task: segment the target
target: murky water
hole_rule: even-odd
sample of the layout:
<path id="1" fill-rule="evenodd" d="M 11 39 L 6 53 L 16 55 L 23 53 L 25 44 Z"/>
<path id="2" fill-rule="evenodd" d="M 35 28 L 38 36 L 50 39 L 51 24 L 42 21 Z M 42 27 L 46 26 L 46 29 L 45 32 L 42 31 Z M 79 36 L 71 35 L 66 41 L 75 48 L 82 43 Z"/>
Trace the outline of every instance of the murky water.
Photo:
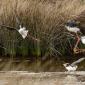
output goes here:
<path id="1" fill-rule="evenodd" d="M 21 72 L 16 71 L 12 72 L 14 71 L 10 72 L 11 71 L 7 72 L 0 72 L 0 85 L 85 85 L 85 72 L 70 72 L 72 73 L 64 72 L 50 72 L 36 73 L 30 73 L 21 71 Z"/>

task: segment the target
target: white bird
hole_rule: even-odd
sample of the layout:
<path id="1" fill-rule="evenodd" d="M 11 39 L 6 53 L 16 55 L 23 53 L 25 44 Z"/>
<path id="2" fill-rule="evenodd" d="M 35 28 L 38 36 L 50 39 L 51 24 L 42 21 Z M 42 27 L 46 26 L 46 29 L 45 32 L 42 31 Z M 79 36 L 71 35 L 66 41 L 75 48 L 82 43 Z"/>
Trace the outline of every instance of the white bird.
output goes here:
<path id="1" fill-rule="evenodd" d="M 24 40 L 27 36 L 28 32 L 29 31 L 25 29 L 27 28 L 20 26 L 22 25 L 19 25 L 19 29 L 16 29 L 16 28 L 3 25 L 0 25 L 1 27 L 5 27 L 9 30 L 16 30 L 22 37 Z"/>
<path id="2" fill-rule="evenodd" d="M 77 64 L 84 60 L 85 58 L 81 58 L 71 64 L 67 63 L 63 64 L 67 71 L 76 71 L 78 67 L 76 64 Z"/>
<path id="3" fill-rule="evenodd" d="M 83 33 L 84 35 L 84 31 L 85 31 L 83 27 L 79 27 L 77 22 L 73 21 L 75 20 L 71 20 L 67 22 L 65 26 L 68 31 L 76 34 L 77 41 L 73 49 L 74 53 L 84 52 L 85 50 L 85 49 L 80 49 L 79 50 L 78 45 L 81 40 L 82 44 L 85 44 L 85 36 L 82 36 Z M 78 35 L 79 32 L 80 35 Z"/>
<path id="4" fill-rule="evenodd" d="M 16 29 L 16 28 L 4 25 L 0 25 L 1 27 L 5 27 L 7 29 L 11 31 L 16 30 L 22 37 L 24 39 L 27 37 L 28 37 L 39 42 L 40 42 L 40 39 L 38 39 L 28 34 L 29 30 L 26 30 L 26 28 L 21 26 L 22 25 L 19 25 L 19 29 Z M 27 35 L 28 35 L 29 36 L 27 36 Z"/>

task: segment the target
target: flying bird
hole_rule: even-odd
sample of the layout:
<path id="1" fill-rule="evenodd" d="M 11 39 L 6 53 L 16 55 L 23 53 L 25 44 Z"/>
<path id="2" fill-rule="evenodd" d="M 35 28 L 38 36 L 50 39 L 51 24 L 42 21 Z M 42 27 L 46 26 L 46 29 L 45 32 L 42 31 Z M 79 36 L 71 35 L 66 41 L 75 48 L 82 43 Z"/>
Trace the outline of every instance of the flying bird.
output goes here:
<path id="1" fill-rule="evenodd" d="M 63 64 L 63 65 L 66 69 L 68 71 L 76 71 L 78 67 L 77 64 L 83 61 L 84 59 L 85 61 L 85 58 L 81 58 L 79 59 L 76 61 L 75 61 L 72 63 L 71 64 L 67 63 Z"/>
<path id="2" fill-rule="evenodd" d="M 9 30 L 12 31 L 16 30 L 22 37 L 24 40 L 27 36 L 28 39 L 28 37 L 36 41 L 40 42 L 40 39 L 38 39 L 32 36 L 28 33 L 30 31 L 26 29 L 26 27 L 19 25 L 19 29 L 12 27 L 4 25 L 0 25 L 2 27 L 4 27 Z"/>
<path id="3" fill-rule="evenodd" d="M 20 26 L 22 25 L 19 25 L 19 29 L 16 29 L 16 28 L 3 25 L 0 25 L 2 27 L 6 27 L 7 29 L 13 31 L 11 30 L 16 30 L 22 37 L 24 40 L 27 36 L 28 32 L 29 31 L 25 29 L 27 28 Z"/>
<path id="4" fill-rule="evenodd" d="M 85 52 L 85 49 L 80 49 L 79 50 L 78 45 L 81 40 L 82 44 L 85 44 L 85 36 L 83 34 L 85 30 L 83 29 L 85 28 L 79 27 L 79 26 L 77 22 L 73 20 L 71 20 L 69 21 L 65 24 L 65 28 L 70 32 L 75 34 L 77 39 L 76 43 L 73 49 L 74 53 L 76 53 Z"/>

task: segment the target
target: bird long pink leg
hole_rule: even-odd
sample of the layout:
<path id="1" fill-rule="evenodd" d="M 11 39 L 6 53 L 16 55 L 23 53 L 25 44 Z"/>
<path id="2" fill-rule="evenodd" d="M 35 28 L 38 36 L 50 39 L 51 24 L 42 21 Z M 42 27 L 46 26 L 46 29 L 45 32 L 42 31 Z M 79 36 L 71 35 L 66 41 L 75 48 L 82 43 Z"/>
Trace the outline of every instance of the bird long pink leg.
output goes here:
<path id="1" fill-rule="evenodd" d="M 80 52 L 79 51 L 78 45 L 80 41 L 80 38 L 76 32 L 77 40 L 77 41 L 75 45 L 73 50 L 75 54 L 76 52 L 76 54 Z"/>
<path id="2" fill-rule="evenodd" d="M 77 41 L 75 45 L 73 50 L 75 54 L 82 53 L 80 52 L 85 52 L 85 49 L 80 49 L 79 50 L 78 45 L 80 41 L 80 38 L 76 32 L 77 40 Z"/>

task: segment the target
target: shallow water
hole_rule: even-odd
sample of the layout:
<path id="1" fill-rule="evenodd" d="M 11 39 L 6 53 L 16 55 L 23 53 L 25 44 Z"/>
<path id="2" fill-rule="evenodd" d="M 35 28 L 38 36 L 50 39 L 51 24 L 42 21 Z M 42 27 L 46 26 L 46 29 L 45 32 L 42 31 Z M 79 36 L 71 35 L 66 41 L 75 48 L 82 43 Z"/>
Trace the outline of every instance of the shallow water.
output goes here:
<path id="1" fill-rule="evenodd" d="M 81 71 L 83 72 L 76 71 L 78 72 L 68 72 L 70 73 L 66 72 L 49 72 L 35 73 L 28 73 L 27 71 L 23 71 L 19 72 L 20 71 L 13 71 L 15 72 L 11 71 L 7 71 L 9 72 L 0 72 L 0 85 L 85 85 L 85 72 Z"/>

